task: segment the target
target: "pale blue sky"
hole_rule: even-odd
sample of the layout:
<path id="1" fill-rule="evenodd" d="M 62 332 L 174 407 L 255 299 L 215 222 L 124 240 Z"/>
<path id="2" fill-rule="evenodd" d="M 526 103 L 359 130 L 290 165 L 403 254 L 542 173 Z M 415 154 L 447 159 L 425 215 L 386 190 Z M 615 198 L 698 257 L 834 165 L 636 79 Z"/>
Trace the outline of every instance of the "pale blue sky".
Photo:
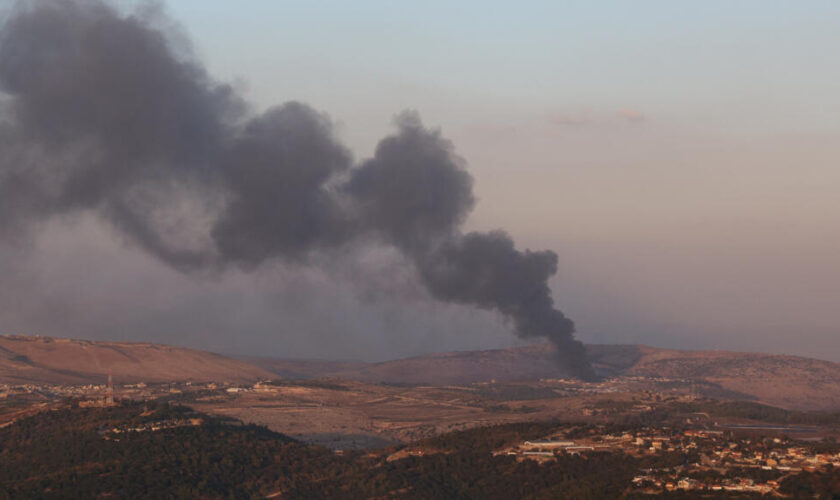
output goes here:
<path id="1" fill-rule="evenodd" d="M 745 127 L 784 132 L 837 131 L 838 98 L 835 90 L 840 70 L 838 60 L 840 5 L 835 2 L 581 2 L 400 2 L 255 1 L 242 3 L 181 0 L 169 4 L 169 11 L 184 24 L 214 72 L 226 79 L 245 78 L 255 101 L 263 106 L 294 97 L 309 101 L 342 119 L 392 113 L 394 107 L 431 107 L 427 114 L 441 114 L 440 121 L 475 119 L 457 114 L 480 108 L 488 116 L 550 113 L 564 110 L 637 108 L 661 120 L 697 122 L 715 127 Z"/>

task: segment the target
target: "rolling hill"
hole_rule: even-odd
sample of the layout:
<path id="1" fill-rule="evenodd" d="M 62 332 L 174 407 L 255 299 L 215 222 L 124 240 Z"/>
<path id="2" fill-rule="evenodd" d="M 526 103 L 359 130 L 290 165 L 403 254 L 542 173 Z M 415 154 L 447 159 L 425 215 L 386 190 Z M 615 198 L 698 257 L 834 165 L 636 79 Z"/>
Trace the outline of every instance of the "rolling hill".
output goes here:
<path id="1" fill-rule="evenodd" d="M 597 373 L 605 377 L 627 376 L 658 377 L 704 381 L 717 387 L 724 393 L 740 394 L 744 397 L 787 408 L 840 409 L 840 364 L 797 356 L 721 351 L 694 351 L 663 349 L 639 345 L 587 345 L 587 354 Z M 441 353 L 376 363 L 340 363 L 324 361 L 310 362 L 254 358 L 249 361 L 268 370 L 298 378 L 328 377 L 349 379 L 375 383 L 453 385 L 494 380 L 498 382 L 569 376 L 557 363 L 549 344 L 506 349 Z"/>
<path id="2" fill-rule="evenodd" d="M 350 379 L 373 383 L 448 385 L 466 384 L 494 380 L 501 382 L 505 381 L 568 377 L 569 373 L 559 365 L 551 344 L 491 350 L 446 352 L 373 363 L 353 361 L 305 360 L 266 358 L 248 358 L 249 362 L 282 376 L 292 378 L 313 378 L 326 377 Z M 619 376 L 632 367 L 640 358 L 641 346 L 587 346 L 588 354 L 599 376 Z"/>
<path id="3" fill-rule="evenodd" d="M 660 377 L 702 379 L 715 384 L 726 390 L 749 395 L 760 401 L 787 408 L 828 409 L 840 409 L 840 364 L 822 360 L 786 355 L 717 351 L 685 351 L 658 349 L 642 346 L 635 346 L 641 357 L 624 371 L 624 375 L 656 376 Z"/>
<path id="4" fill-rule="evenodd" d="M 517 348 L 494 350 L 446 352 L 374 363 L 316 360 L 307 361 L 264 358 L 249 358 L 250 362 L 278 374 L 293 378 L 312 378 L 325 377 L 349 379 L 372 383 L 447 385 L 465 384 L 495 379 L 500 381 L 536 379 L 548 377 L 559 377 L 568 375 L 557 362 L 549 345 L 538 345 Z"/>
<path id="5" fill-rule="evenodd" d="M 103 383 L 110 373 L 117 382 L 144 381 L 148 382 L 184 380 L 201 381 L 221 381 L 242 382 L 270 378 L 274 375 L 254 365 L 209 352 L 149 343 L 107 342 L 18 335 L 0 335 L 0 383 L 13 384 L 37 383 L 70 384 Z"/>
<path id="6" fill-rule="evenodd" d="M 439 353 L 376 363 L 322 360 L 293 360 L 273 358 L 235 359 L 210 352 L 150 343 L 92 341 L 20 335 L 0 335 L 0 383 L 101 384 L 110 373 L 118 383 L 183 381 L 246 382 L 272 378 L 337 378 L 372 383 L 419 385 L 455 385 L 494 380 L 498 382 L 569 377 L 558 363 L 550 345 L 536 345 L 506 349 Z M 840 364 L 797 356 L 721 351 L 693 351 L 662 349 L 638 345 L 588 345 L 587 353 L 596 371 L 603 377 L 659 377 L 695 380 L 719 388 L 721 393 L 788 408 L 809 409 L 840 409 Z"/>

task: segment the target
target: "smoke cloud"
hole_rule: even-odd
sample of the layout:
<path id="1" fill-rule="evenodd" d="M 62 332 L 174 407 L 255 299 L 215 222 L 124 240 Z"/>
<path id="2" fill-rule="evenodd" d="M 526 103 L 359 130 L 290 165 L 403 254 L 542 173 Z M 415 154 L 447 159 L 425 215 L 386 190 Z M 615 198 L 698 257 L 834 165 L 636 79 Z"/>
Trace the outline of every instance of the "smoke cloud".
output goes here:
<path id="1" fill-rule="evenodd" d="M 395 118 L 396 132 L 379 143 L 372 158 L 357 163 L 336 137 L 329 117 L 301 103 L 291 102 L 255 114 L 231 87 L 213 80 L 159 9 L 147 8 L 127 15 L 97 0 L 66 0 L 23 3 L 10 13 L 0 33 L 0 232 L 5 240 L 19 239 L 43 221 L 79 213 L 95 213 L 131 243 L 181 272 L 222 272 L 231 267 L 247 271 L 274 260 L 305 267 L 318 252 L 340 251 L 353 243 L 372 242 L 397 249 L 415 266 L 418 278 L 434 299 L 500 312 L 520 337 L 545 337 L 554 344 L 563 363 L 577 376 L 592 377 L 580 343 L 573 338 L 574 324 L 555 308 L 547 281 L 556 272 L 557 256 L 551 251 L 519 251 L 505 232 L 465 233 L 460 228 L 474 206 L 472 179 L 450 142 L 424 126 L 416 113 L 406 112 Z"/>

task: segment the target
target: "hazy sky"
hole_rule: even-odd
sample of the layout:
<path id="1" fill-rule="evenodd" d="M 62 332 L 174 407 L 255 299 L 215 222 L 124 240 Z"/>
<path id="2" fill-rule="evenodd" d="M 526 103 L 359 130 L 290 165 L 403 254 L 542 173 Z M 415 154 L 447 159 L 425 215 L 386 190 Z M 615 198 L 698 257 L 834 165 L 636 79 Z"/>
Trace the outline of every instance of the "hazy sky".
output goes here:
<path id="1" fill-rule="evenodd" d="M 523 248 L 556 250 L 561 260 L 552 287 L 561 309 L 576 321 L 581 341 L 603 343 L 641 343 L 659 346 L 789 352 L 840 361 L 840 200 L 840 59 L 840 4 L 835 1 L 576 2 L 230 1 L 176 0 L 165 7 L 193 41 L 195 51 L 218 80 L 233 82 L 258 109 L 294 98 L 329 113 L 358 160 L 368 156 L 400 110 L 414 109 L 451 139 L 473 173 L 478 204 L 467 225 L 482 230 L 505 227 Z M 265 272 L 255 280 L 229 274 L 221 281 L 177 275 L 125 245 L 91 220 L 53 224 L 36 243 L 34 263 L 4 271 L 22 276 L 32 295 L 6 289 L 0 296 L 7 305 L 17 297 L 43 297 L 43 304 L 20 303 L 4 319 L 2 330 L 101 338 L 159 340 L 235 353 L 351 357 L 377 359 L 439 350 L 502 347 L 517 342 L 492 315 L 428 302 L 406 307 L 399 295 L 412 289 L 359 291 L 346 279 L 328 270 Z M 393 260 L 373 256 L 359 272 L 393 273 Z M 97 308 L 125 310 L 125 316 L 96 315 Z M 91 277 L 88 268 L 104 270 Z"/>

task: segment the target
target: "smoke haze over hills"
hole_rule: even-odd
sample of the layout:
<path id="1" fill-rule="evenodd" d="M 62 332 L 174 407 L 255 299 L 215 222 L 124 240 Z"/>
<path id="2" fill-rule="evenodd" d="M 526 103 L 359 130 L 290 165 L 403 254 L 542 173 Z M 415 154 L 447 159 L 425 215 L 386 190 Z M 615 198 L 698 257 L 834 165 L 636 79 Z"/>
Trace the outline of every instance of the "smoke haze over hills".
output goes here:
<path id="1" fill-rule="evenodd" d="M 547 283 L 560 309 L 574 319 L 579 339 L 597 343 L 641 343 L 671 348 L 759 350 L 840 360 L 836 307 L 840 282 L 837 187 L 839 171 L 837 68 L 827 47 L 838 45 L 836 3 L 819 1 L 808 9 L 781 3 L 612 5 L 608 17 L 597 4 L 441 4 L 262 2 L 244 7 L 221 1 L 156 3 L 130 0 L 114 3 L 117 20 L 84 40 L 88 49 L 65 56 L 96 4 L 76 1 L 76 13 L 54 16 L 46 35 L 29 41 L 33 48 L 61 47 L 39 62 L 16 49 L 6 51 L 3 105 L 0 273 L 0 331 L 87 338 L 162 341 L 230 353 L 387 359 L 444 350 L 506 347 L 533 341 L 509 335 L 512 326 L 500 313 L 475 307 L 476 302 L 445 303 L 431 296 L 427 283 L 454 301 L 463 290 L 430 272 L 419 274 L 393 222 L 407 213 L 374 216 L 371 207 L 390 202 L 350 183 L 352 173 L 375 158 L 381 138 L 402 136 L 391 119 L 401 108 L 419 109 L 427 132 L 454 143 L 450 158 L 471 176 L 471 202 L 456 225 L 461 235 L 504 228 L 518 249 L 553 249 L 557 272 Z M 279 177 L 257 159 L 281 154 L 282 146 L 265 138 L 305 119 L 314 140 L 306 146 L 326 151 L 309 178 L 293 169 L 295 151 L 285 151 L 283 176 L 295 196 L 262 196 Z M 287 212 L 282 200 L 307 200 L 305 231 L 295 225 L 296 217 L 260 218 L 263 210 Z M 20 12 L 50 3 L 7 2 L 0 6 L 0 22 Z M 89 91 L 107 66 L 117 71 L 106 78 L 126 92 Z M 261 152 L 240 165 L 245 176 L 228 175 L 244 149 Z M 11 113 L 26 93 L 25 128 Z M 166 97 L 147 93 L 139 81 L 170 89 Z M 139 133 L 148 140 L 113 143 L 112 138 Z M 58 106 L 60 120 L 49 107 L 72 95 L 77 105 Z M 133 65 L 116 55 L 137 49 Z M 60 156 L 66 178 L 51 175 Z M 134 120 L 105 125 L 127 111 Z M 299 110 L 276 106 L 297 98 Z M 144 25 L 161 35 L 147 41 Z M 445 260 L 455 260 L 457 244 Z"/>
<path id="2" fill-rule="evenodd" d="M 406 112 L 395 118 L 396 133 L 380 141 L 373 157 L 355 165 L 348 150 L 337 141 L 330 118 L 304 104 L 292 101 L 254 114 L 230 86 L 214 82 L 186 45 L 167 31 L 167 19 L 154 7 L 125 15 L 97 0 L 24 2 L 7 20 L 0 35 L 0 89 L 5 93 L 0 180 L 0 227 L 6 239 L 27 238 L 32 228 L 54 219 L 90 214 L 108 223 L 126 242 L 181 272 L 224 273 L 231 268 L 245 274 L 275 260 L 288 267 L 315 265 L 315 255 L 347 254 L 349 248 L 385 245 L 398 250 L 433 299 L 494 311 L 509 320 L 514 333 L 523 338 L 548 338 L 558 349 L 559 358 L 583 377 L 592 376 L 579 342 L 573 338 L 574 324 L 555 308 L 547 281 L 556 272 L 557 256 L 551 251 L 519 251 L 505 232 L 463 233 L 460 227 L 473 206 L 472 179 L 451 143 L 423 125 L 416 113 Z"/>

